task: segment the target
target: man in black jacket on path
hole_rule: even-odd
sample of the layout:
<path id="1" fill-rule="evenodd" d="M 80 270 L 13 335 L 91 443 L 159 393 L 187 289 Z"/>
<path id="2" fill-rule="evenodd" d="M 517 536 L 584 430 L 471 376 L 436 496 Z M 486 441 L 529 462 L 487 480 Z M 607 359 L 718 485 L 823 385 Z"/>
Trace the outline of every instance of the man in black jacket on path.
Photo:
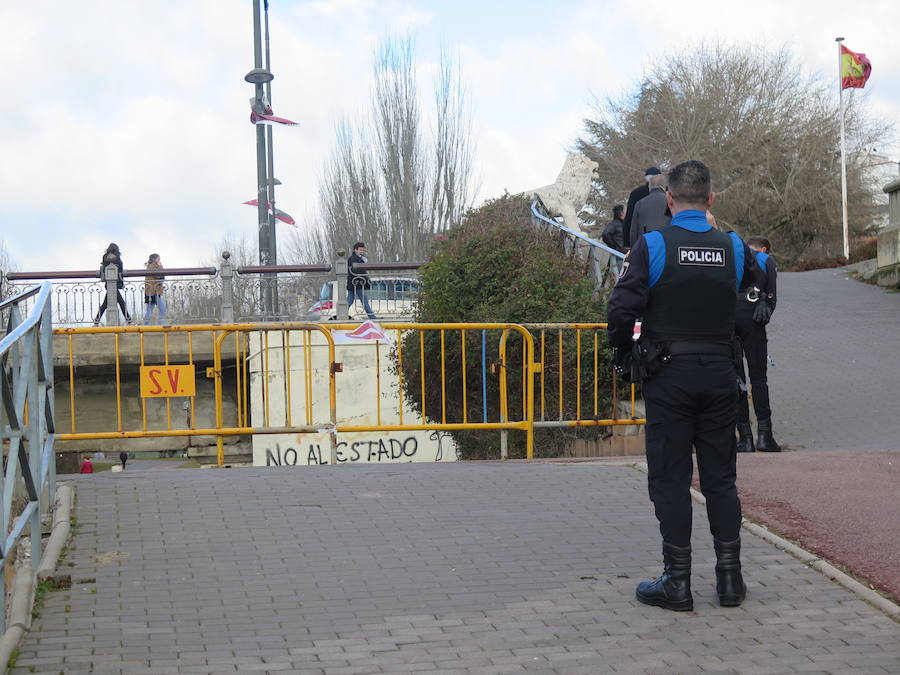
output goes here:
<path id="1" fill-rule="evenodd" d="M 662 174 L 658 167 L 648 167 L 645 171 L 645 183 L 632 190 L 629 195 L 624 218 L 623 234 L 625 245 L 630 247 L 631 236 L 630 229 L 631 231 L 632 218 L 636 204 L 649 194 L 649 181 L 651 176 Z"/>

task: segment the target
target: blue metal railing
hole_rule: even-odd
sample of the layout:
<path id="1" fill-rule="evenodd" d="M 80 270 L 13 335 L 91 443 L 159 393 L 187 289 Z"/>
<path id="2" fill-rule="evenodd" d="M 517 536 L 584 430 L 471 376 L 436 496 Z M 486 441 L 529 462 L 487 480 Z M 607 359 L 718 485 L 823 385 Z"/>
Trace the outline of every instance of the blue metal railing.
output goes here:
<path id="1" fill-rule="evenodd" d="M 542 214 L 538 208 L 541 203 L 539 199 L 534 199 L 531 205 L 532 218 L 543 223 L 549 225 L 566 235 L 570 239 L 568 243 L 572 254 L 583 257 L 589 265 L 595 284 L 598 290 L 603 287 L 607 269 L 612 265 L 618 266 L 624 258 L 624 254 L 580 232 L 574 230 Z"/>
<path id="2" fill-rule="evenodd" d="M 14 549 L 30 524 L 31 570 L 35 573 L 41 561 L 41 512 L 55 501 L 56 476 L 54 447 L 55 431 L 53 416 L 53 332 L 51 305 L 51 284 L 48 280 L 37 288 L 26 291 L 0 303 L 0 312 L 8 312 L 6 334 L 0 342 L 0 436 L 9 449 L 5 456 L 2 494 L 2 515 L 3 531 L 0 537 L 0 568 Z M 6 592 L 4 575 L 0 574 L 0 634 L 6 629 Z M 27 503 L 13 522 L 14 496 L 23 488 Z M 23 318 L 20 305 L 36 294 L 36 299 L 29 315 Z"/>

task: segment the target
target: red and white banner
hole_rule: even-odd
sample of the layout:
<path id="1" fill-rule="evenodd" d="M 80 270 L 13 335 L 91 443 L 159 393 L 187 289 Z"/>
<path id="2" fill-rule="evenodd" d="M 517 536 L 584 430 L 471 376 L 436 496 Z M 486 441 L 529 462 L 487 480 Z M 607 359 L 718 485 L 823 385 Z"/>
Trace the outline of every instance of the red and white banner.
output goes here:
<path id="1" fill-rule="evenodd" d="M 256 125 L 258 124 L 274 126 L 299 126 L 296 122 L 270 114 L 259 114 L 251 110 L 250 121 Z"/>
<path id="2" fill-rule="evenodd" d="M 382 327 L 376 322 L 372 320 L 367 320 L 351 331 L 343 331 L 337 330 L 332 332 L 335 344 L 352 344 L 360 341 L 371 340 L 382 341 L 393 347 L 394 342 L 386 333 Z"/>
<path id="3" fill-rule="evenodd" d="M 273 206 L 271 202 L 268 203 L 269 211 L 274 213 L 276 219 L 291 225 L 296 226 L 296 221 L 290 215 L 278 208 Z M 243 202 L 244 205 L 258 206 L 258 200 L 254 199 Z"/>

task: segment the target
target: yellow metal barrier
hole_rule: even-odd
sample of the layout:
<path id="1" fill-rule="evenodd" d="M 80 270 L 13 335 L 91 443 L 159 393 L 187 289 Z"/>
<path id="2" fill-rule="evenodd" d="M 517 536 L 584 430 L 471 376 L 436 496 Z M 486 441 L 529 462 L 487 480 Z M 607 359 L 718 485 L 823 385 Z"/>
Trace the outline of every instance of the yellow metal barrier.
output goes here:
<path id="1" fill-rule="evenodd" d="M 336 400 L 336 388 L 335 375 L 339 367 L 335 362 L 335 346 L 331 331 L 321 324 L 313 323 L 283 323 L 279 324 L 248 324 L 223 326 L 215 340 L 213 375 L 215 382 L 215 411 L 217 428 L 224 428 L 223 409 L 222 347 L 226 338 L 232 335 L 237 339 L 242 333 L 247 338 L 251 334 L 261 334 L 260 356 L 263 367 L 260 375 L 263 393 L 264 421 L 263 426 L 249 427 L 247 402 L 239 414 L 239 421 L 253 433 L 296 433 L 330 431 L 331 449 L 331 462 L 335 464 Z M 312 340 L 310 334 L 313 330 L 323 336 L 327 346 L 329 416 L 328 425 L 316 424 L 313 418 L 313 373 L 311 353 Z M 291 351 L 291 333 L 300 331 L 302 335 L 304 359 L 304 386 L 307 417 L 305 425 L 294 425 L 292 420 Z M 269 335 L 275 331 L 281 335 L 281 357 L 284 397 L 283 426 L 271 426 L 269 385 L 271 373 Z M 217 461 L 220 466 L 224 464 L 223 434 L 217 434 Z M 249 359 L 245 350 L 238 370 L 243 372 L 244 381 L 247 381 L 247 364 Z"/>
<path id="2" fill-rule="evenodd" d="M 329 416 L 320 420 L 312 420 L 312 400 L 307 396 L 307 425 L 294 426 L 290 410 L 293 379 L 290 375 L 291 336 L 299 332 L 307 354 L 311 343 L 310 332 L 320 333 L 328 346 L 328 364 L 334 364 L 334 350 L 330 332 L 318 323 L 285 323 L 280 324 L 255 324 L 63 328 L 54 330 L 55 337 L 67 341 L 68 381 L 57 380 L 57 386 L 68 387 L 68 410 L 59 415 L 57 439 L 61 441 L 211 436 L 216 438 L 218 464 L 224 464 L 223 437 L 311 430 L 333 430 L 335 425 L 334 368 L 329 368 Z M 172 395 L 157 401 L 140 395 L 139 372 L 150 365 L 158 366 L 161 373 L 185 365 L 192 367 L 206 363 L 212 366 L 195 374 L 202 384 L 204 374 L 213 381 L 213 390 L 203 399 L 202 391 L 195 396 L 175 396 L 187 414 L 180 424 L 173 414 Z M 79 405 L 79 380 L 75 373 L 81 366 L 94 366 L 101 370 L 107 363 L 113 366 L 113 386 L 115 394 L 115 429 L 109 429 L 110 410 L 84 410 Z M 261 336 L 266 349 L 261 350 L 265 364 L 264 377 L 266 416 L 265 425 L 250 425 L 248 336 L 252 334 Z M 270 410 L 268 393 L 269 336 L 273 331 L 281 334 L 286 404 L 281 426 L 268 424 Z M 234 414 L 227 421 L 224 410 L 226 369 L 235 387 L 233 399 Z M 211 401 L 214 416 L 197 421 L 197 396 L 205 403 Z M 312 392 L 316 373 L 310 368 L 305 368 L 304 391 Z M 147 411 L 152 406 L 154 415 L 152 424 Z"/>
<path id="3" fill-rule="evenodd" d="M 542 324 L 524 325 L 489 323 L 428 324 L 398 323 L 382 325 L 395 346 L 387 350 L 383 341 L 360 343 L 371 347 L 374 363 L 375 423 L 342 422 L 338 392 L 340 364 L 336 362 L 335 332 L 355 330 L 359 324 L 300 323 L 59 328 L 54 333 L 67 341 L 68 367 L 68 413 L 59 414 L 58 440 L 71 440 L 214 436 L 218 464 L 224 464 L 223 437 L 237 435 L 328 432 L 331 439 L 331 459 L 334 464 L 337 432 L 492 430 L 525 432 L 526 457 L 533 458 L 535 427 L 581 427 L 643 424 L 635 414 L 635 389 L 631 386 L 631 415 L 620 417 L 616 376 L 604 367 L 605 324 Z M 213 386 L 199 386 L 195 396 L 155 401 L 137 395 L 138 370 L 150 364 L 167 373 L 179 366 L 199 366 L 198 385 L 203 383 L 203 364 Z M 110 429 L 110 414 L 79 409 L 79 364 L 101 366 L 106 363 L 114 370 L 115 421 Z M 399 423 L 385 420 L 382 398 L 395 389 L 400 397 Z M 416 398 L 418 420 L 404 419 L 404 398 Z M 487 364 L 499 383 L 499 391 L 487 391 Z M 426 362 L 426 344 L 440 354 L 440 363 Z M 451 416 L 450 401 L 461 402 L 461 414 Z M 328 416 L 316 401 L 323 401 L 327 386 Z M 173 412 L 180 402 L 186 414 L 181 420 Z M 215 419 L 210 418 L 207 403 L 213 398 Z M 485 335 L 493 335 L 490 355 Z"/>
<path id="4" fill-rule="evenodd" d="M 397 376 L 396 383 L 398 391 L 406 395 L 414 394 L 418 397 L 420 412 L 420 423 L 410 423 L 403 420 L 398 424 L 384 424 L 381 419 L 381 410 L 377 410 L 376 425 L 351 425 L 338 422 L 336 432 L 491 430 L 518 430 L 526 433 L 526 456 L 532 459 L 534 451 L 534 418 L 533 411 L 534 377 L 541 367 L 534 359 L 534 342 L 528 330 L 516 324 L 482 323 L 386 323 L 381 326 L 395 344 L 394 352 Z M 498 331 L 503 336 L 513 333 L 522 339 L 522 361 L 519 365 L 523 391 L 523 413 L 520 419 L 510 419 L 505 388 L 501 384 L 498 421 L 487 421 L 495 415 L 485 413 L 481 422 L 472 421 L 469 413 L 471 390 L 467 377 L 469 358 L 467 341 L 475 331 Z M 412 343 L 418 347 L 418 392 L 409 392 L 409 383 L 403 379 L 406 334 L 419 335 Z M 462 406 L 462 414 L 455 420 L 447 418 L 450 383 L 457 378 L 461 381 L 458 393 Z M 425 358 L 426 335 L 436 333 L 440 364 L 427 364 Z M 448 333 L 459 333 L 459 362 L 448 355 Z M 504 345 L 498 356 L 501 382 L 506 383 L 508 365 Z M 359 324 L 336 324 L 329 322 L 326 327 L 333 331 L 350 331 L 357 328 Z M 376 370 L 376 399 L 380 401 L 384 387 L 379 366 Z M 434 377 L 438 402 L 428 393 L 430 377 Z M 380 357 L 381 343 L 371 343 L 378 364 Z M 430 403 L 436 406 L 432 412 L 429 408 Z M 503 337 L 500 344 L 506 345 Z"/>
<path id="5" fill-rule="evenodd" d="M 627 417 L 621 417 L 618 379 L 614 370 L 603 371 L 599 369 L 607 327 L 607 323 L 582 323 L 554 324 L 523 324 L 540 344 L 540 352 L 543 369 L 539 382 L 539 418 L 534 422 L 537 428 L 637 425 L 644 424 L 646 420 L 636 415 L 636 385 L 629 385 L 630 409 Z M 556 372 L 556 383 L 548 383 L 544 374 Z M 610 391 L 609 401 L 604 400 L 603 391 Z M 551 409 L 557 414 L 555 420 L 551 416 Z"/>

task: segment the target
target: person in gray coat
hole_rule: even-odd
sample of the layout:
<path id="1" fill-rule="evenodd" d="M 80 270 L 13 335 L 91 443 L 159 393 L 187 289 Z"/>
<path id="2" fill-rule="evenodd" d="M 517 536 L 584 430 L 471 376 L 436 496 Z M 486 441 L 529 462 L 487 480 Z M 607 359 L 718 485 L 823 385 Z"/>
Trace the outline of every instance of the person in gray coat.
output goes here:
<path id="1" fill-rule="evenodd" d="M 632 224 L 630 232 L 630 247 L 634 245 L 641 235 L 647 232 L 658 230 L 669 225 L 672 218 L 668 209 L 665 191 L 667 181 L 666 176 L 661 174 L 650 177 L 650 191 L 648 195 L 637 202 L 632 219 Z"/>

